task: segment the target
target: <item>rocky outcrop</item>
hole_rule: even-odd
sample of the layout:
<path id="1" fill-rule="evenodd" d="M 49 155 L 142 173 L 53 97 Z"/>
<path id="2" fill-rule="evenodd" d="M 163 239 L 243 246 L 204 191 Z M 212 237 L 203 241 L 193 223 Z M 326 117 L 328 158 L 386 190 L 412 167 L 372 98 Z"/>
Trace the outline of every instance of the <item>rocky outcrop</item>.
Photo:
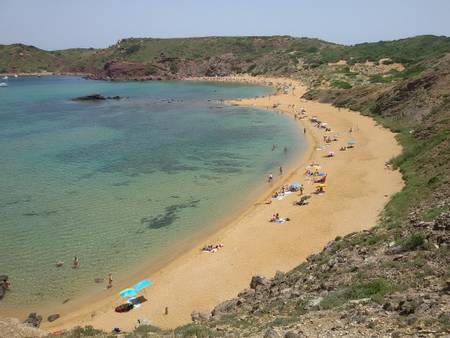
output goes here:
<path id="1" fill-rule="evenodd" d="M 72 101 L 95 101 L 114 100 L 119 100 L 123 98 L 119 96 L 105 96 L 98 94 L 91 94 L 89 95 L 77 97 L 72 99 Z"/>
<path id="2" fill-rule="evenodd" d="M 19 319 L 9 318 L 0 318 L 0 337 L 11 338 L 23 338 L 45 337 L 49 334 L 44 331 L 28 325 L 20 323 Z"/>
<path id="3" fill-rule="evenodd" d="M 36 313 L 30 313 L 28 317 L 23 323 L 32 327 L 39 328 L 40 325 L 42 321 L 42 316 L 41 316 Z"/>

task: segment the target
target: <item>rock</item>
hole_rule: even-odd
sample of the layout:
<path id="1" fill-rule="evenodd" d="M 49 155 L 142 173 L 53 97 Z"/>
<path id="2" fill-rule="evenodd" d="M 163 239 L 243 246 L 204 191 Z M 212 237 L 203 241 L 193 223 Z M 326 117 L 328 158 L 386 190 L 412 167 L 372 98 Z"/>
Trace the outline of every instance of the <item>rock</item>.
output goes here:
<path id="1" fill-rule="evenodd" d="M 39 328 L 40 325 L 42 321 L 42 316 L 39 315 L 35 313 L 30 313 L 28 317 L 24 322 L 24 324 L 26 324 L 32 327 Z"/>
<path id="2" fill-rule="evenodd" d="M 233 300 L 228 300 L 216 306 L 212 311 L 211 315 L 215 317 L 219 317 L 223 314 L 227 313 L 228 312 L 234 307 L 236 306 L 237 300 L 238 299 L 231 299 Z"/>
<path id="3" fill-rule="evenodd" d="M 279 333 L 272 328 L 270 328 L 265 332 L 264 337 L 265 338 L 277 338 L 281 337 Z"/>
<path id="4" fill-rule="evenodd" d="M 210 319 L 211 315 L 207 313 L 195 311 L 194 310 L 191 314 L 191 318 L 193 322 L 197 322 L 206 321 L 209 319 Z"/>
<path id="5" fill-rule="evenodd" d="M 53 314 L 49 316 L 48 316 L 47 320 L 50 322 L 52 322 L 58 319 L 59 317 L 60 319 L 60 315 L 58 314 Z"/>
<path id="6" fill-rule="evenodd" d="M 395 307 L 389 302 L 385 302 L 387 303 L 383 304 L 382 308 L 386 311 L 394 311 L 395 309 Z"/>
<path id="7" fill-rule="evenodd" d="M 106 97 L 103 96 L 99 94 L 92 94 L 90 95 L 82 96 L 72 99 L 74 101 L 97 101 L 106 100 Z"/>
<path id="8" fill-rule="evenodd" d="M 299 336 L 296 332 L 292 331 L 287 331 L 284 336 L 284 338 L 299 338 Z"/>
<path id="9" fill-rule="evenodd" d="M 74 101 L 95 101 L 114 100 L 119 100 L 123 98 L 119 96 L 108 96 L 106 97 L 102 95 L 98 94 L 89 94 L 91 95 L 82 96 L 71 99 Z"/>
<path id="10" fill-rule="evenodd" d="M 316 297 L 318 298 L 314 298 L 309 301 L 308 305 L 312 307 L 318 306 L 321 302 L 324 299 L 321 297 Z"/>
<path id="11" fill-rule="evenodd" d="M 266 278 L 262 276 L 253 276 L 250 283 L 250 288 L 252 289 L 256 289 L 256 287 L 260 285 L 263 286 L 268 286 L 270 285 L 270 281 Z"/>
<path id="12" fill-rule="evenodd" d="M 416 309 L 416 302 L 412 300 L 407 300 L 405 301 L 401 301 L 398 306 L 396 310 L 398 311 L 400 315 L 408 315 L 414 313 Z"/>

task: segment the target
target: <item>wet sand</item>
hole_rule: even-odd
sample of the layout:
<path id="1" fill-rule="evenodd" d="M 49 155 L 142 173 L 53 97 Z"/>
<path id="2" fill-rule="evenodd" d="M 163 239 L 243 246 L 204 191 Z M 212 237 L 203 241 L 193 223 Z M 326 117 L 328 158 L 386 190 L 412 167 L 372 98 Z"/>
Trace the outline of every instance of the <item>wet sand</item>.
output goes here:
<path id="1" fill-rule="evenodd" d="M 121 288 L 115 286 L 102 297 L 89 305 L 74 310 L 53 323 L 44 323 L 43 328 L 51 332 L 79 325 L 91 325 L 109 332 L 115 326 L 127 331 L 133 329 L 138 318 L 145 318 L 155 325 L 165 328 L 172 328 L 189 322 L 192 311 L 209 311 L 220 302 L 234 297 L 242 290 L 248 287 L 251 277 L 258 274 L 270 277 L 277 271 L 287 271 L 297 266 L 309 255 L 319 251 L 332 239 L 352 232 L 370 228 L 376 225 L 378 215 L 391 196 L 402 189 L 403 183 L 399 172 L 386 169 L 385 162 L 401 153 L 401 149 L 391 132 L 377 125 L 373 119 L 345 109 L 338 109 L 326 104 L 300 100 L 306 88 L 291 80 L 241 76 L 215 79 L 230 82 L 234 81 L 277 86 L 290 83 L 288 94 L 280 93 L 267 97 L 230 101 L 230 104 L 259 107 L 292 115 L 292 123 L 296 123 L 301 130 L 305 128 L 309 144 L 304 156 L 295 163 L 294 169 L 280 176 L 278 172 L 273 173 L 277 180 L 270 185 L 263 177 L 261 184 L 267 185 L 267 189 L 251 207 L 234 220 L 197 243 L 192 243 L 193 248 L 184 252 L 154 273 L 149 272 L 147 277 L 155 283 L 141 293 L 149 300 L 138 308 L 123 314 L 114 313 L 114 308 L 122 302 L 118 295 Z M 312 194 L 309 205 L 300 207 L 292 204 L 300 198 L 298 193 L 290 194 L 282 200 L 266 204 L 273 192 L 283 185 L 297 181 L 305 185 L 304 195 L 312 193 L 316 185 L 304 177 L 305 167 L 312 162 L 318 162 L 328 175 L 326 193 L 318 195 Z M 329 147 L 322 151 L 324 130 L 316 127 L 307 119 L 314 115 L 331 126 L 332 134 L 339 134 L 339 141 L 331 143 Z M 225 246 L 215 253 L 205 253 L 200 251 L 204 245 L 221 243 Z M 308 118 L 294 121 L 292 104 L 297 111 L 301 106 L 305 108 Z M 275 212 L 291 220 L 283 224 L 276 224 L 268 221 Z M 358 142 L 354 148 L 343 151 L 338 151 L 350 138 Z M 337 155 L 331 159 L 324 156 L 331 150 Z M 168 315 L 164 314 L 166 306 L 169 311 Z"/>

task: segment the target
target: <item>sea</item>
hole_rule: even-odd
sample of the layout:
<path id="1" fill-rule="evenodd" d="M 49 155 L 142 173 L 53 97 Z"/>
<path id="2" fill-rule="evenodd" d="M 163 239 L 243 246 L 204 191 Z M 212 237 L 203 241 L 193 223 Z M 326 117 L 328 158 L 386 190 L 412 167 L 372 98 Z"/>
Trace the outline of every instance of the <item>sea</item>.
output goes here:
<path id="1" fill-rule="evenodd" d="M 273 88 L 252 85 L 206 82 L 169 81 L 147 82 L 111 82 L 87 80 L 79 77 L 55 77 L 10 77 L 7 87 L 0 88 L 0 273 L 9 276 L 13 287 L 0 302 L 1 310 L 24 308 L 31 309 L 65 303 L 69 300 L 97 295 L 104 291 L 108 274 L 113 273 L 115 283 L 135 282 L 132 275 L 144 266 L 150 268 L 160 265 L 185 245 L 194 244 L 201 233 L 211 230 L 222 220 L 250 203 L 249 196 L 267 186 L 267 175 L 272 172 L 277 175 L 279 165 L 288 167 L 306 147 L 305 141 L 291 117 L 268 110 L 227 105 L 221 100 L 255 97 L 272 93 Z M 119 95 L 122 99 L 93 102 L 72 101 L 73 98 L 94 93 L 109 96 Z M 73 256 L 79 257 L 80 268 L 72 269 Z M 57 261 L 65 262 L 61 268 L 56 266 Z"/>

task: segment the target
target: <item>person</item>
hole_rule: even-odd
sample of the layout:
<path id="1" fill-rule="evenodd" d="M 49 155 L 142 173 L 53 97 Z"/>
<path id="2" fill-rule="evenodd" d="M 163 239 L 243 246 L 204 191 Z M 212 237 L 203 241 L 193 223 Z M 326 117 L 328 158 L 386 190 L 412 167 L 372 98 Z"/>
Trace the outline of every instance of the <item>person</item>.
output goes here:
<path id="1" fill-rule="evenodd" d="M 299 192 L 300 190 L 300 196 L 304 195 L 303 194 L 304 189 L 303 185 L 300 185 Z"/>
<path id="2" fill-rule="evenodd" d="M 273 143 L 272 150 L 273 152 L 276 148 L 276 145 L 274 144 Z"/>
<path id="3" fill-rule="evenodd" d="M 306 128 L 303 129 L 304 133 L 305 135 L 306 133 Z"/>
<path id="4" fill-rule="evenodd" d="M 73 262 L 73 268 L 79 268 L 80 266 L 80 261 L 78 257 L 76 256 L 75 255 Z"/>
<path id="5" fill-rule="evenodd" d="M 279 168 L 280 175 L 284 174 L 283 173 L 283 169 L 281 165 Z"/>
<path id="6" fill-rule="evenodd" d="M 273 176 L 271 172 L 268 177 L 268 182 L 272 182 L 273 178 Z"/>
<path id="7" fill-rule="evenodd" d="M 349 133 L 351 134 L 353 130 L 352 126 L 351 128 L 350 126 Z"/>
<path id="8" fill-rule="evenodd" d="M 113 278 L 112 277 L 112 273 L 109 273 L 108 278 L 108 285 L 107 287 L 108 289 L 112 287 Z"/>
<path id="9" fill-rule="evenodd" d="M 3 288 L 7 290 L 9 290 L 11 288 L 11 284 L 9 280 L 10 279 L 6 279 L 3 283 Z"/>
<path id="10" fill-rule="evenodd" d="M 287 154 L 288 150 L 288 148 L 286 147 L 284 147 L 284 153 Z"/>

